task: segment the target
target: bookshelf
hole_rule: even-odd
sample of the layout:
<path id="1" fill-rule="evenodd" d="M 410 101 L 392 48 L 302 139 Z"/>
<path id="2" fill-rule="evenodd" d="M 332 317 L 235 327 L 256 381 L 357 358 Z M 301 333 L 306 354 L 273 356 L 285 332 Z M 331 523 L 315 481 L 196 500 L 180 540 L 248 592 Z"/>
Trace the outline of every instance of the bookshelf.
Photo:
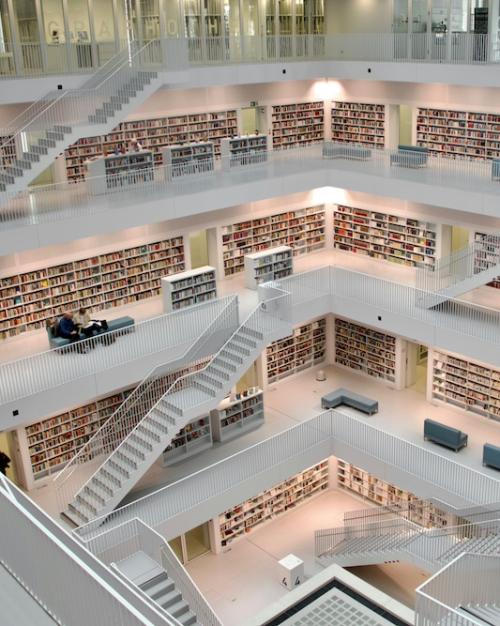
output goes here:
<path id="1" fill-rule="evenodd" d="M 431 400 L 436 400 L 477 414 L 500 422 L 500 371 L 492 368 L 483 366 L 473 361 L 455 357 L 442 351 L 432 350 L 432 369 L 429 373 L 432 378 L 431 393 Z"/>
<path id="2" fill-rule="evenodd" d="M 341 250 L 412 267 L 425 268 L 434 268 L 437 254 L 437 225 L 428 222 L 354 207 L 339 205 L 334 209 L 334 247 Z"/>
<path id="3" fill-rule="evenodd" d="M 167 178 L 174 178 L 187 175 L 210 172 L 214 170 L 214 164 L 215 154 L 213 142 L 197 142 L 178 145 L 166 146 L 161 149 L 163 163 L 166 167 L 166 174 Z"/>
<path id="4" fill-rule="evenodd" d="M 30 489 L 42 480 L 61 470 L 63 466 L 67 463 L 109 418 L 137 386 L 133 385 L 118 393 L 111 394 L 95 401 L 75 408 L 32 424 L 16 431 L 19 450 L 19 461 L 23 468 L 25 487 Z M 207 361 L 203 360 L 193 365 L 171 372 L 169 372 L 156 381 L 161 390 L 170 387 L 179 377 L 193 372 L 205 366 Z"/>
<path id="5" fill-rule="evenodd" d="M 104 194 L 108 191 L 120 189 L 151 181 L 154 179 L 154 166 L 153 153 L 150 151 L 142 151 L 124 154 L 107 156 L 95 159 L 86 163 L 86 175 L 87 183 L 90 193 L 95 195 Z"/>
<path id="6" fill-rule="evenodd" d="M 245 283 L 247 288 L 252 289 L 257 289 L 258 285 L 264 282 L 275 280 L 289 276 L 293 273 L 293 251 L 291 247 L 287 246 L 281 246 L 246 255 L 244 256 L 245 277 Z"/>
<path id="7" fill-rule="evenodd" d="M 267 373 L 267 382 L 271 384 L 281 379 L 325 361 L 326 357 L 326 318 L 322 318 L 297 327 L 292 335 L 271 343 L 266 349 Z"/>
<path id="8" fill-rule="evenodd" d="M 381 479 L 343 460 L 338 459 L 337 468 L 337 482 L 339 487 L 355 493 L 367 500 L 382 506 L 389 506 L 408 511 L 407 519 L 427 528 L 436 527 L 442 527 L 454 524 L 453 515 L 440 510 L 432 504 L 427 504 L 415 495 Z"/>
<path id="9" fill-rule="evenodd" d="M 140 142 L 143 148 L 153 153 L 155 165 L 162 165 L 161 149 L 166 146 L 190 143 L 209 142 L 214 143 L 214 153 L 216 157 L 220 157 L 220 143 L 222 138 L 237 135 L 238 131 L 238 119 L 236 110 L 221 111 L 153 118 L 122 122 L 107 135 L 101 136 L 82 138 L 65 150 L 66 170 L 67 180 L 71 182 L 83 181 L 85 172 L 85 161 L 113 153 L 116 148 L 127 148 L 130 141 L 135 138 Z"/>
<path id="10" fill-rule="evenodd" d="M 17 154 L 16 149 L 15 140 L 13 135 L 5 135 L 0 137 L 0 169 L 4 169 L 11 165 L 17 158 Z"/>
<path id="11" fill-rule="evenodd" d="M 312 497 L 321 493 L 329 487 L 329 471 L 328 460 L 325 460 L 295 475 L 267 490 L 223 512 L 213 522 L 214 547 L 215 552 L 219 552 L 228 547 L 235 541 L 251 532 L 262 524 L 296 507 Z"/>
<path id="12" fill-rule="evenodd" d="M 396 383 L 396 337 L 336 317 L 335 322 L 335 363 L 351 370 L 355 370 L 366 375 L 384 380 L 391 383 Z"/>
<path id="13" fill-rule="evenodd" d="M 496 242 L 489 234 L 480 232 L 474 232 L 474 242 L 476 243 L 476 247 L 474 263 L 476 273 L 487 269 L 493 265 L 500 263 L 500 238 L 498 238 Z M 486 284 L 487 286 L 500 289 L 500 276 Z"/>
<path id="14" fill-rule="evenodd" d="M 215 268 L 208 266 L 204 266 L 199 268 L 175 274 L 161 279 L 164 311 L 169 312 L 217 298 L 216 277 L 216 273 Z"/>
<path id="15" fill-rule="evenodd" d="M 177 434 L 168 447 L 164 450 L 162 458 L 163 466 L 167 466 L 181 461 L 212 447 L 212 435 L 210 419 L 208 415 L 197 418 L 189 423 Z"/>
<path id="16" fill-rule="evenodd" d="M 256 135 L 243 135 L 232 138 L 223 138 L 221 141 L 221 149 L 222 169 L 227 170 L 233 167 L 262 163 L 267 161 L 267 135 L 262 134 Z"/>
<path id="17" fill-rule="evenodd" d="M 321 101 L 282 105 L 278 105 L 272 106 L 272 129 L 273 149 L 279 149 L 301 146 L 305 146 L 324 140 L 324 103 Z"/>
<path id="18" fill-rule="evenodd" d="M 325 206 L 312 206 L 227 225 L 222 228 L 222 247 L 224 275 L 229 276 L 244 270 L 244 255 L 279 246 L 291 246 L 294 256 L 319 250 L 325 247 Z"/>
<path id="19" fill-rule="evenodd" d="M 248 432 L 257 428 L 265 422 L 263 392 L 259 389 L 254 387 L 246 390 L 241 393 L 232 395 L 221 402 L 217 408 L 211 411 L 212 428 L 214 439 L 220 442 L 227 442 Z"/>
<path id="20" fill-rule="evenodd" d="M 47 320 L 58 315 L 67 308 L 76 309 L 83 307 L 96 311 L 137 302 L 160 294 L 160 281 L 163 276 L 184 270 L 185 265 L 183 237 L 174 237 L 76 260 L 0 279 L 0 338 L 6 338 L 43 327 Z"/>
<path id="21" fill-rule="evenodd" d="M 500 114 L 425 108 L 417 108 L 417 145 L 426 147 L 431 153 L 444 155 L 453 158 L 482 159 L 495 159 L 500 158 Z"/>
<path id="22" fill-rule="evenodd" d="M 333 142 L 343 142 L 356 144 L 374 148 L 378 147 L 383 148 L 385 144 L 385 105 L 351 102 L 332 101 L 331 114 L 331 137 Z"/>

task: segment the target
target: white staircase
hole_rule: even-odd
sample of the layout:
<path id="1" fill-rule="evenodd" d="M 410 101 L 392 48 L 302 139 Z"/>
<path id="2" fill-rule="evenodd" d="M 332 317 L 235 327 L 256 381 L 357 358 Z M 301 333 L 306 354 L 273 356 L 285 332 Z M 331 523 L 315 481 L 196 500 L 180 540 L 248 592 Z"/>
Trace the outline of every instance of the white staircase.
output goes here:
<path id="1" fill-rule="evenodd" d="M 24 190 L 34 179 L 52 164 L 55 158 L 66 148 L 81 137 L 104 134 L 108 132 L 132 110 L 136 108 L 159 88 L 161 80 L 148 62 L 151 57 L 150 43 L 141 48 L 122 51 L 112 58 L 78 89 L 50 92 L 35 102 L 1 132 L 14 137 L 18 159 L 0 172 L 0 203 L 6 200 L 9 194 Z"/>
<path id="2" fill-rule="evenodd" d="M 187 603 L 173 581 L 168 575 L 166 571 L 162 570 L 148 580 L 139 585 L 139 588 L 151 599 L 167 612 L 167 613 L 175 618 L 184 626 L 196 626 L 198 623 L 196 617 L 189 607 Z"/>
<path id="3" fill-rule="evenodd" d="M 500 626 L 500 599 L 498 604 L 484 605 L 469 605 L 464 607 L 460 607 L 457 612 L 461 615 L 467 618 L 471 617 L 475 620 L 479 620 L 479 624 L 486 626 Z M 447 624 L 454 624 L 450 620 Z M 455 622 L 457 625 L 461 623 L 457 621 Z"/>
<path id="4" fill-rule="evenodd" d="M 455 298 L 474 289 L 485 285 L 500 275 L 500 236 L 490 235 L 484 237 L 482 241 L 475 242 L 451 255 L 437 260 L 434 269 L 422 268 L 417 271 L 416 287 L 421 292 L 417 298 L 417 304 L 425 308 L 431 308 L 441 305 L 451 298 Z"/>
<path id="5" fill-rule="evenodd" d="M 259 355 L 264 347 L 273 340 L 289 335 L 292 331 L 292 325 L 282 319 L 276 310 L 262 302 L 228 340 L 219 351 L 203 369 L 178 379 L 154 405 L 143 413 L 143 417 L 82 487 L 75 492 L 63 514 L 76 524 L 80 525 L 112 511 L 159 457 L 172 440 L 187 423 L 214 408 L 226 395 Z"/>

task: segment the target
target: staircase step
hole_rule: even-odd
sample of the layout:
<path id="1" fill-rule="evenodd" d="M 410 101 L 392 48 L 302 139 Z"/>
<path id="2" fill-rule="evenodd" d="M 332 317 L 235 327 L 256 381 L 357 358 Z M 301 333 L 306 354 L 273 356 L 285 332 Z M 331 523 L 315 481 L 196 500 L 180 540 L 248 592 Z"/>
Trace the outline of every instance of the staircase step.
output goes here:
<path id="1" fill-rule="evenodd" d="M 47 138 L 48 138 L 55 141 L 60 141 L 64 139 L 64 133 L 58 131 L 52 130 L 47 130 L 46 133 Z"/>
<path id="2" fill-rule="evenodd" d="M 144 461 L 146 457 L 145 453 L 138 447 L 129 442 L 129 438 L 123 442 L 122 447 L 126 452 L 122 453 L 126 456 L 130 453 L 130 455 L 141 461 Z"/>
<path id="3" fill-rule="evenodd" d="M 124 464 L 125 466 L 130 468 L 134 470 L 137 470 L 137 463 L 126 454 L 120 450 L 116 450 L 113 455 L 119 462 Z"/>
<path id="4" fill-rule="evenodd" d="M 199 372 L 201 373 L 198 373 L 196 378 L 202 381 L 202 383 L 206 383 L 209 385 L 211 385 L 221 389 L 224 387 L 224 384 L 217 379 L 212 375 L 203 372 Z"/>
<path id="5" fill-rule="evenodd" d="M 241 345 L 247 349 L 254 350 L 258 344 L 255 340 L 248 337 L 243 334 L 237 333 L 231 338 L 231 342 L 235 342 Z"/>
<path id="6" fill-rule="evenodd" d="M 213 367 L 215 366 L 218 370 L 223 371 L 227 371 L 232 374 L 238 370 L 237 366 L 232 362 L 226 359 L 219 355 L 217 355 L 210 364 L 209 367 Z"/>
<path id="7" fill-rule="evenodd" d="M 0 182 L 7 184 L 12 184 L 16 181 L 15 180 L 14 176 L 4 173 L 0 173 Z"/>
<path id="8" fill-rule="evenodd" d="M 170 424 L 177 427 L 177 422 L 174 416 L 169 413 L 165 403 L 162 399 L 155 407 L 152 413 L 157 415 L 158 419 L 160 420 L 162 424 Z"/>
<path id="9" fill-rule="evenodd" d="M 210 374 L 219 378 L 226 381 L 230 380 L 230 375 L 228 372 L 224 371 L 220 368 L 217 367 L 211 363 L 210 363 L 205 370 L 206 373 L 210 373 Z"/>
<path id="10" fill-rule="evenodd" d="M 38 140 L 38 145 L 44 147 L 51 148 L 56 147 L 56 141 L 52 139 L 46 138 L 42 138 Z"/>
<path id="11" fill-rule="evenodd" d="M 91 518 L 84 513 L 76 506 L 72 502 L 68 506 L 68 511 L 65 513 L 77 526 L 83 523 L 88 523 Z M 72 519 L 76 517 L 76 520 Z"/>
<path id="12" fill-rule="evenodd" d="M 127 478 L 123 474 L 117 471 L 114 467 L 110 467 L 110 462 L 109 460 L 107 466 L 100 469 L 99 474 L 105 479 L 117 487 L 121 489 L 122 483 L 121 478 Z"/>
<path id="13" fill-rule="evenodd" d="M 35 144 L 28 147 L 28 152 L 40 155 L 47 155 L 48 153 L 48 148 L 44 146 Z"/>
<path id="14" fill-rule="evenodd" d="M 110 98 L 110 102 L 122 105 L 125 105 L 129 103 L 129 98 L 125 96 L 113 95 Z"/>
<path id="15" fill-rule="evenodd" d="M 176 589 L 174 582 L 170 579 L 166 573 L 163 573 L 139 586 L 151 599 L 156 600 L 166 594 L 169 594 Z"/>
<path id="16" fill-rule="evenodd" d="M 242 333 L 261 341 L 265 338 L 262 332 L 258 331 L 247 326 L 242 325 L 239 330 L 238 333 Z"/>
<path id="17" fill-rule="evenodd" d="M 165 609 L 169 611 L 169 607 L 174 606 L 182 600 L 182 595 L 178 589 L 173 584 L 168 590 L 163 586 L 162 588 L 157 590 L 153 596 L 148 590 L 148 596 L 155 600 L 159 604 Z"/>
<path id="18" fill-rule="evenodd" d="M 162 434 L 168 434 L 168 427 L 161 422 L 156 420 L 149 414 L 145 419 L 143 423 L 138 428 L 139 432 L 142 429 L 149 431 L 150 428 L 153 429 Z M 159 437 L 158 441 L 161 439 Z"/>
<path id="19" fill-rule="evenodd" d="M 154 441 L 159 442 L 160 441 L 160 437 L 151 431 L 149 431 L 149 434 L 141 430 L 142 438 L 136 428 L 136 432 L 132 432 L 129 436 L 129 440 L 133 442 L 134 444 L 139 446 L 151 452 L 153 451 L 153 445 L 148 441 L 146 437 L 149 437 L 150 439 L 154 439 Z"/>
<path id="20" fill-rule="evenodd" d="M 88 116 L 88 121 L 93 124 L 105 124 L 107 123 L 107 119 L 104 115 L 92 114 Z"/>
<path id="21" fill-rule="evenodd" d="M 209 396 L 216 398 L 217 394 L 217 389 L 212 386 L 209 387 L 207 384 L 200 383 L 195 380 L 193 384 L 193 386 Z"/>
<path id="22" fill-rule="evenodd" d="M 34 162 L 38 162 L 40 159 L 40 155 L 36 153 L 32 152 L 23 152 L 21 156 L 20 162 L 21 161 Z"/>
<path id="23" fill-rule="evenodd" d="M 91 484 L 98 488 L 101 492 L 106 494 L 108 497 L 112 497 L 114 493 L 113 489 L 107 484 L 102 480 L 101 474 L 104 475 L 107 480 L 111 482 L 116 486 L 121 486 L 121 481 L 115 481 L 109 478 L 112 475 L 103 468 L 99 471 L 99 476 L 93 476 Z"/>
<path id="24" fill-rule="evenodd" d="M 95 487 L 93 489 L 90 485 L 86 485 L 83 490 L 83 495 L 84 493 L 85 498 L 89 498 L 95 501 L 102 506 L 106 504 L 106 499 L 99 493 Z"/>
<path id="25" fill-rule="evenodd" d="M 172 412 L 178 416 L 182 416 L 183 414 L 183 410 L 173 404 L 170 401 L 162 400 L 159 404 L 158 406 L 161 406 L 164 411 L 168 412 Z"/>
<path id="26" fill-rule="evenodd" d="M 241 364 L 243 364 L 243 358 L 239 355 L 232 352 L 227 348 L 224 348 L 220 353 L 219 357 L 226 359 L 226 358 L 234 363 Z"/>
<path id="27" fill-rule="evenodd" d="M 23 176 L 24 172 L 25 169 L 31 169 L 31 163 L 28 162 L 26 168 L 21 167 L 17 165 L 13 164 L 7 167 L 3 170 L 3 172 L 9 175 L 16 177 Z"/>
<path id="28" fill-rule="evenodd" d="M 88 516 L 88 512 L 93 516 L 97 515 L 97 508 L 87 500 L 81 495 L 77 495 L 72 505 L 77 507 Z"/>
<path id="29" fill-rule="evenodd" d="M 14 167 L 16 167 L 20 168 L 24 170 L 29 169 L 31 169 L 33 161 L 35 161 L 27 158 L 23 158 L 21 159 L 17 159 L 13 164 Z M 38 155 L 34 155 L 32 156 L 37 156 L 39 161 L 39 159 Z"/>
<path id="30" fill-rule="evenodd" d="M 126 469 L 113 458 L 109 458 L 107 464 L 108 466 L 109 464 L 109 469 L 117 474 L 122 478 L 129 479 L 130 477 L 129 471 Z"/>
<path id="31" fill-rule="evenodd" d="M 184 626 L 191 626 L 196 624 L 197 623 L 197 619 L 195 614 L 190 610 L 186 613 L 184 613 L 177 618 L 180 623 Z"/>
<path id="32" fill-rule="evenodd" d="M 52 127 L 54 131 L 63 133 L 64 134 L 68 134 L 72 132 L 72 127 L 63 125 L 55 125 Z"/>
<path id="33" fill-rule="evenodd" d="M 181 599 L 176 603 L 165 608 L 169 614 L 178 619 L 183 614 L 187 613 L 189 611 L 189 607 L 181 595 Z"/>

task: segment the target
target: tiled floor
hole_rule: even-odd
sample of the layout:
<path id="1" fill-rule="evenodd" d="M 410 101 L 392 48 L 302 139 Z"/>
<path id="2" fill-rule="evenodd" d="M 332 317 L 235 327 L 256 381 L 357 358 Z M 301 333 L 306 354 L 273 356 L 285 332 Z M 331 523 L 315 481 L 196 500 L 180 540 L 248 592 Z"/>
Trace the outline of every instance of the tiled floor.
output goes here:
<path id="1" fill-rule="evenodd" d="M 240 624 L 289 592 L 280 583 L 280 570 L 277 562 L 289 553 L 293 553 L 304 561 L 306 578 L 313 576 L 323 568 L 314 561 L 314 530 L 342 525 L 344 511 L 362 508 L 368 505 L 344 491 L 331 490 L 256 530 L 233 544 L 230 550 L 218 555 L 210 553 L 196 559 L 187 565 L 188 571 L 202 592 L 226 626 Z M 397 573 L 394 566 L 388 570 L 385 566 L 358 569 L 354 572 L 397 599 L 411 606 L 414 600 L 414 588 L 426 579 L 426 574 L 406 564 L 398 564 Z"/>

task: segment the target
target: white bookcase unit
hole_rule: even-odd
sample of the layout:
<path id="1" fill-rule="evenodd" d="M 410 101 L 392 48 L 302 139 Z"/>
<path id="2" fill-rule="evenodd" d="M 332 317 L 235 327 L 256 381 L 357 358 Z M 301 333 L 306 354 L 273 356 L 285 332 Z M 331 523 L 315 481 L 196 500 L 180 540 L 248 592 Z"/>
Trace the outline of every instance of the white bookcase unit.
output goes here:
<path id="1" fill-rule="evenodd" d="M 153 181 L 154 177 L 154 164 L 153 153 L 150 151 L 142 151 L 124 154 L 107 156 L 95 159 L 86 163 L 86 175 L 87 185 L 90 193 L 94 195 L 104 194 L 111 190 L 115 190 L 130 187 L 147 182 Z"/>
<path id="2" fill-rule="evenodd" d="M 397 384 L 397 337 L 339 318 L 335 318 L 335 362 L 339 365 L 375 378 L 378 378 L 393 384 Z"/>
<path id="3" fill-rule="evenodd" d="M 412 267 L 427 268 L 434 268 L 437 254 L 437 225 L 429 222 L 358 208 L 338 204 L 334 211 L 334 247 L 338 249 Z"/>
<path id="4" fill-rule="evenodd" d="M 196 419 L 187 424 L 175 437 L 169 446 L 164 450 L 162 459 L 164 467 L 182 461 L 211 447 L 213 443 L 210 419 L 208 415 Z"/>
<path id="5" fill-rule="evenodd" d="M 235 541 L 249 533 L 255 528 L 268 521 L 296 507 L 300 504 L 329 488 L 329 460 L 324 460 L 246 501 L 231 508 L 219 515 L 212 523 L 213 540 L 212 545 L 215 552 L 220 552 L 231 545 Z"/>
<path id="6" fill-rule="evenodd" d="M 256 135 L 244 135 L 232 138 L 225 138 L 221 140 L 221 150 L 222 168 L 226 170 L 235 167 L 266 162 L 267 160 L 267 152 L 268 148 L 267 141 L 267 135 L 262 134 Z"/>
<path id="7" fill-rule="evenodd" d="M 431 153 L 454 158 L 485 159 L 500 159 L 500 114 L 425 108 L 418 108 L 417 115 L 417 145 L 426 147 Z"/>
<path id="8" fill-rule="evenodd" d="M 346 489 L 359 495 L 364 498 L 381 506 L 391 506 L 408 512 L 407 519 L 427 528 L 434 527 L 442 527 L 453 524 L 453 515 L 440 510 L 433 505 L 429 505 L 415 495 L 381 479 L 343 460 L 338 459 L 337 468 L 337 479 L 339 487 Z"/>
<path id="9" fill-rule="evenodd" d="M 160 149 L 166 169 L 166 175 L 169 179 L 187 175 L 210 172 L 214 170 L 215 153 L 213 142 L 196 142 L 169 146 Z"/>
<path id="10" fill-rule="evenodd" d="M 162 165 L 162 158 L 161 149 L 165 146 L 196 142 L 213 142 L 216 157 L 220 156 L 220 142 L 222 138 L 234 136 L 238 133 L 238 119 L 236 110 L 221 111 L 191 114 L 127 121 L 121 123 L 106 136 L 87 137 L 79 140 L 65 150 L 67 179 L 71 182 L 83 181 L 85 168 L 84 162 L 90 158 L 101 157 L 114 152 L 116 148 L 127 148 L 131 140 L 135 138 L 140 142 L 143 148 L 154 152 L 154 161 L 156 165 Z"/>
<path id="11" fill-rule="evenodd" d="M 213 299 L 217 298 L 216 277 L 216 269 L 210 266 L 204 266 L 196 269 L 186 271 L 173 275 L 161 279 L 164 311 L 169 312 Z"/>
<path id="12" fill-rule="evenodd" d="M 351 102 L 332 101 L 331 118 L 331 137 L 333 142 L 343 142 L 361 145 L 368 147 L 376 147 L 383 148 L 385 144 L 385 105 Z"/>
<path id="13" fill-rule="evenodd" d="M 252 289 L 257 289 L 258 285 L 264 282 L 275 280 L 289 276 L 293 273 L 293 252 L 291 247 L 287 246 L 281 246 L 246 255 L 244 258 L 245 274 L 245 283 L 247 288 Z"/>
<path id="14" fill-rule="evenodd" d="M 255 387 L 239 393 L 235 394 L 223 400 L 217 408 L 211 411 L 211 415 L 213 436 L 216 441 L 225 442 L 244 434 L 258 427 L 264 423 L 264 407 L 263 392 L 259 389 Z"/>
<path id="15" fill-rule="evenodd" d="M 244 255 L 283 245 L 292 247 L 294 256 L 319 250 L 325 248 L 325 206 L 313 206 L 305 208 L 289 211 L 225 226 L 222 229 L 222 247 L 224 270 L 224 276 L 229 276 L 244 270 Z"/>
<path id="16" fill-rule="evenodd" d="M 326 318 L 319 319 L 297 327 L 292 335 L 271 343 L 266 349 L 267 382 L 271 384 L 281 379 L 325 361 L 326 357 Z"/>
<path id="17" fill-rule="evenodd" d="M 493 265 L 500 263 L 500 245 L 495 244 L 491 239 L 487 240 L 489 234 L 480 232 L 474 232 L 474 240 L 476 244 L 475 259 L 474 258 L 475 272 L 477 273 L 487 269 Z M 500 275 L 492 281 L 486 285 L 500 290 Z"/>
<path id="18" fill-rule="evenodd" d="M 74 310 L 83 307 L 96 311 L 128 304 L 159 295 L 161 277 L 184 270 L 185 266 L 183 237 L 174 237 L 76 260 L 0 279 L 0 338 L 2 339 L 42 327 L 46 321 L 69 308 Z"/>
<path id="19" fill-rule="evenodd" d="M 324 140 L 324 101 L 309 102 L 283 105 L 277 105 L 272 107 L 272 127 L 273 149 L 279 149 L 301 146 L 305 146 Z"/>
<path id="20" fill-rule="evenodd" d="M 432 350 L 428 374 L 431 378 L 431 382 L 428 386 L 430 394 L 430 400 L 436 400 L 495 420 L 500 422 L 500 370 L 486 367 L 475 362 L 454 356 L 438 350 Z"/>

